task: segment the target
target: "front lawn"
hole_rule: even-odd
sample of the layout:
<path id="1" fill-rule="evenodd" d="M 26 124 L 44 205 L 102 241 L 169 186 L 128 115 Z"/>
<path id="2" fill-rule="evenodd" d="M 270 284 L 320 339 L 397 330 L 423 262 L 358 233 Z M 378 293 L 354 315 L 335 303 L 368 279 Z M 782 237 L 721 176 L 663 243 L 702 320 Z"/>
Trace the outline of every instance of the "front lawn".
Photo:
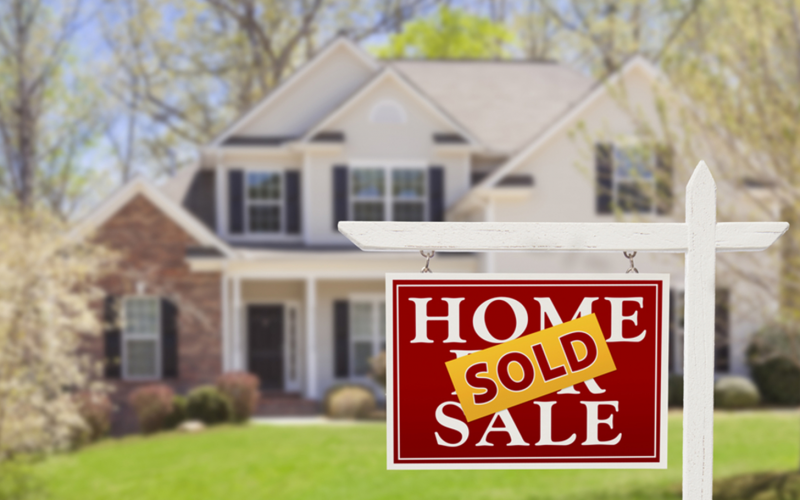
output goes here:
<path id="1" fill-rule="evenodd" d="M 39 466 L 40 474 L 53 500 L 134 499 L 160 500 L 267 499 L 416 499 L 678 499 L 681 473 L 681 414 L 669 416 L 669 466 L 668 470 L 487 471 L 385 471 L 385 426 L 381 424 L 357 424 L 350 426 L 258 426 L 220 428 L 195 435 L 168 434 L 147 438 L 138 437 L 107 441 L 74 454 L 54 458 Z M 797 467 L 800 444 L 800 415 L 795 412 L 759 412 L 755 413 L 717 413 L 715 423 L 715 477 L 723 477 L 751 471 L 789 470 Z"/>

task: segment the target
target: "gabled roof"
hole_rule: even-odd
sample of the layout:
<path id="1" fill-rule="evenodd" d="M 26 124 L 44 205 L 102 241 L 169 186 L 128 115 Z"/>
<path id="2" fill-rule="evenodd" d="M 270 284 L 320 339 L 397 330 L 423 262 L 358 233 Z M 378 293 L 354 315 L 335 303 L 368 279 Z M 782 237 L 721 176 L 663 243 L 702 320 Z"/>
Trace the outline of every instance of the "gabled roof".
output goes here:
<path id="1" fill-rule="evenodd" d="M 233 251 L 202 223 L 180 205 L 174 202 L 158 189 L 141 177 L 137 177 L 120 188 L 112 194 L 78 223 L 69 234 L 73 238 L 84 238 L 103 225 L 138 195 L 143 196 L 202 245 L 212 247 L 228 258 L 233 256 Z"/>
<path id="2" fill-rule="evenodd" d="M 551 62 L 521 61 L 458 60 L 444 61 L 416 60 L 397 60 L 388 63 L 439 106 L 466 128 L 490 151 L 511 154 L 521 149 L 587 92 L 593 84 L 593 80 L 566 66 Z"/>
<path id="3" fill-rule="evenodd" d="M 308 142 L 318 133 L 324 130 L 334 121 L 345 113 L 364 98 L 372 90 L 382 83 L 388 81 L 392 81 L 414 98 L 433 114 L 441 119 L 466 139 L 467 143 L 478 146 L 480 142 L 474 135 L 426 95 L 393 68 L 389 66 L 379 72 L 351 97 L 336 108 L 302 137 L 302 142 Z"/>
<path id="4" fill-rule="evenodd" d="M 358 60 L 371 69 L 378 69 L 380 65 L 353 42 L 344 37 L 337 37 L 312 58 L 270 92 L 259 102 L 241 116 L 235 120 L 208 144 L 212 146 L 220 146 L 238 130 L 245 126 L 261 114 L 263 110 L 276 100 L 288 89 L 316 66 L 339 48 L 343 48 L 354 54 Z"/>

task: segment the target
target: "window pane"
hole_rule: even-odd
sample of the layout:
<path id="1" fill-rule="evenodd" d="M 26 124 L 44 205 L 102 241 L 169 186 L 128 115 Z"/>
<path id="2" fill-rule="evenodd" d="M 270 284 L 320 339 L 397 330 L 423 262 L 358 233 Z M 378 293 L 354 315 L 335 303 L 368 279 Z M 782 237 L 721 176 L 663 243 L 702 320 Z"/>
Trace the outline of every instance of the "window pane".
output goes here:
<path id="1" fill-rule="evenodd" d="M 351 309 L 351 335 L 353 339 L 362 339 L 371 340 L 372 338 L 373 325 L 372 320 L 372 304 L 367 302 L 368 303 L 353 303 Z"/>
<path id="2" fill-rule="evenodd" d="M 354 350 L 353 348 L 354 355 L 353 374 L 356 376 L 361 376 L 368 375 L 369 371 L 369 361 L 372 356 L 372 341 L 359 341 L 354 343 Z"/>
<path id="3" fill-rule="evenodd" d="M 617 185 L 617 200 L 620 210 L 627 212 L 650 212 L 652 207 L 652 195 L 653 187 L 651 182 L 645 181 L 628 180 L 626 181 L 619 181 Z"/>
<path id="4" fill-rule="evenodd" d="M 384 221 L 384 206 L 383 202 L 355 202 L 353 206 L 353 219 L 359 221 Z"/>
<path id="5" fill-rule="evenodd" d="M 352 194 L 356 197 L 365 197 L 369 198 L 382 197 L 385 192 L 384 169 L 354 169 L 352 172 Z"/>
<path id="6" fill-rule="evenodd" d="M 281 196 L 281 183 L 280 174 L 275 172 L 257 172 L 248 174 L 248 195 L 250 200 L 280 200 Z"/>
<path id="7" fill-rule="evenodd" d="M 393 217 L 394 221 L 424 221 L 424 204 L 421 202 L 395 202 L 393 205 Z"/>
<path id="8" fill-rule="evenodd" d="M 653 175 L 653 155 L 649 148 L 642 146 L 637 147 L 614 147 L 614 160 L 617 176 L 621 178 L 638 179 L 652 179 Z"/>
<path id="9" fill-rule="evenodd" d="M 379 347 L 379 351 L 386 351 L 385 344 L 386 320 L 385 315 L 385 302 L 379 302 L 378 317 Z"/>
<path id="10" fill-rule="evenodd" d="M 422 198 L 425 193 L 425 171 L 416 169 L 410 170 L 405 170 L 397 169 L 393 171 L 392 185 L 393 195 L 396 198 L 406 198 L 415 199 Z"/>
<path id="11" fill-rule="evenodd" d="M 249 206 L 249 228 L 250 232 L 279 232 L 281 225 L 281 213 L 279 206 Z"/>
<path id="12" fill-rule="evenodd" d="M 125 361 L 126 373 L 127 377 L 157 377 L 157 341 L 148 339 L 138 339 L 132 340 L 130 339 L 126 341 L 126 357 Z"/>
<path id="13" fill-rule="evenodd" d="M 144 297 L 138 298 L 127 298 L 124 302 L 124 328 L 126 334 L 131 334 L 150 335 L 157 336 L 160 330 L 159 325 L 159 301 L 152 297 Z"/>

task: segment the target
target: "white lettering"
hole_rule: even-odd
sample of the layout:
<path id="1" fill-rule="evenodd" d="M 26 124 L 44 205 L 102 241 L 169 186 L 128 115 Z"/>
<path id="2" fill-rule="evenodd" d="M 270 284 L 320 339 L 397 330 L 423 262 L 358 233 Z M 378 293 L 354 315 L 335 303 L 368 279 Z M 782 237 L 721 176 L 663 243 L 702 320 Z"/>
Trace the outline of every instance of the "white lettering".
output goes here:
<path id="1" fill-rule="evenodd" d="M 427 316 L 427 303 L 433 299 L 430 298 L 410 298 L 410 300 L 415 303 L 416 323 L 416 333 L 414 338 L 410 343 L 432 343 L 427 334 L 427 321 L 448 321 L 448 336 L 444 343 L 463 343 L 467 342 L 459 337 L 460 323 L 459 304 L 466 299 L 462 298 L 442 298 L 448 305 L 448 312 L 446 316 Z"/>
<path id="2" fill-rule="evenodd" d="M 553 303 L 551 298 L 547 297 L 533 299 L 540 304 L 540 329 L 545 330 L 545 318 L 549 319 L 553 327 L 563 323 L 561 318 Z M 578 307 L 572 318 L 572 320 L 592 314 L 592 303 L 600 298 L 598 297 L 585 297 Z"/>
<path id="3" fill-rule="evenodd" d="M 599 406 L 604 405 L 613 406 L 614 410 L 618 412 L 618 401 L 609 401 L 587 402 L 580 402 L 587 407 L 587 438 L 581 445 L 615 445 L 621 441 L 621 433 L 611 440 L 603 441 L 599 440 L 598 435 L 598 428 L 600 424 L 604 424 L 613 429 L 613 413 L 607 419 L 599 419 Z"/>
<path id="4" fill-rule="evenodd" d="M 435 413 L 435 417 L 438 423 L 449 429 L 454 430 L 460 433 L 461 439 L 456 443 L 449 443 L 440 437 L 439 433 L 435 432 L 436 441 L 438 445 L 448 447 L 457 447 L 463 445 L 467 440 L 469 436 L 469 430 L 468 425 L 460 420 L 447 416 L 444 412 L 444 408 L 449 405 L 453 405 L 461 409 L 461 405 L 456 402 L 444 402 L 438 406 Z"/>
<path id="5" fill-rule="evenodd" d="M 642 331 L 638 336 L 630 338 L 624 338 L 622 334 L 623 326 L 623 322 L 627 320 L 633 322 L 636 326 L 638 319 L 638 311 L 635 311 L 632 315 L 626 316 L 623 315 L 623 306 L 624 302 L 629 301 L 636 302 L 641 308 L 643 305 L 643 297 L 628 297 L 624 298 L 605 298 L 611 305 L 611 335 L 607 342 L 638 342 L 642 341 L 646 334 L 646 330 Z"/>
<path id="6" fill-rule="evenodd" d="M 528 315 L 524 306 L 518 301 L 514 299 L 506 297 L 498 297 L 488 300 L 481 304 L 477 309 L 473 317 L 473 326 L 477 334 L 485 341 L 495 343 L 501 343 L 510 341 L 519 337 L 526 329 L 528 325 Z M 516 324 L 515 329 L 511 336 L 504 340 L 497 340 L 488 330 L 485 317 L 488 306 L 492 303 L 499 300 L 504 302 L 510 306 L 515 316 Z"/>
<path id="7" fill-rule="evenodd" d="M 547 445 L 552 446 L 567 446 L 571 444 L 576 440 L 577 436 L 573 433 L 568 439 L 559 441 L 554 441 L 552 437 L 552 408 L 556 403 L 555 401 L 547 402 L 534 401 L 534 404 L 540 408 L 540 439 L 534 446 L 543 446 Z"/>
<path id="8" fill-rule="evenodd" d="M 475 446 L 494 446 L 487 441 L 487 436 L 492 432 L 505 432 L 510 436 L 510 441 L 507 446 L 529 446 L 528 442 L 525 442 L 508 410 L 503 410 L 494 414 L 490 423 L 481 439 Z M 503 427 L 494 427 L 494 423 L 497 421 L 498 417 L 502 420 Z"/>

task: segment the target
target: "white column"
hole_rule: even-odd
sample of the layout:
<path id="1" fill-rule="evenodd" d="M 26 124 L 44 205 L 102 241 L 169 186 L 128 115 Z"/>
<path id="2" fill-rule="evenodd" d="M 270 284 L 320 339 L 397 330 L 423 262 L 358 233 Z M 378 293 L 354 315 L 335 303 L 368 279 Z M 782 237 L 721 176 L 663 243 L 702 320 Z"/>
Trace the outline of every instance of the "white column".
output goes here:
<path id="1" fill-rule="evenodd" d="M 244 355 L 243 331 L 242 319 L 243 313 L 241 299 L 241 279 L 237 276 L 232 279 L 233 293 L 233 304 L 231 313 L 233 318 L 233 333 L 232 337 L 233 341 L 232 365 L 234 370 L 241 371 L 245 370 Z"/>
<path id="2" fill-rule="evenodd" d="M 220 279 L 221 287 L 221 324 L 220 324 L 222 348 L 222 368 L 223 372 L 228 372 L 232 370 L 231 361 L 231 339 L 230 316 L 229 289 L 230 285 L 227 273 L 223 272 Z"/>
<path id="3" fill-rule="evenodd" d="M 702 161 L 695 170 L 687 186 L 686 199 L 686 215 L 688 246 L 685 263 L 684 376 L 683 455 L 683 498 L 695 500 L 712 500 L 713 450 L 713 428 L 715 305 L 716 205 L 716 185 L 707 167 Z"/>
<path id="4" fill-rule="evenodd" d="M 305 311 L 306 319 L 305 323 L 306 331 L 306 397 L 310 399 L 315 399 L 318 397 L 317 376 L 317 357 L 316 328 L 316 279 L 312 277 L 307 277 L 305 284 Z"/>

